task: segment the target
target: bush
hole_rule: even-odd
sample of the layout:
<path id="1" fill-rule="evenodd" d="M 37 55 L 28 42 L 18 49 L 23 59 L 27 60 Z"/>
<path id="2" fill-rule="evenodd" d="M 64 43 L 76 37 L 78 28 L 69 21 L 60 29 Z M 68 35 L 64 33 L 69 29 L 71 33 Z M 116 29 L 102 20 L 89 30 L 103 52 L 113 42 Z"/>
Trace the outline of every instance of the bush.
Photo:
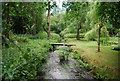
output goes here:
<path id="1" fill-rule="evenodd" d="M 101 44 L 106 45 L 108 45 L 109 44 L 108 40 L 110 39 L 108 38 L 100 38 L 100 40 Z"/>
<path id="2" fill-rule="evenodd" d="M 100 43 L 104 45 L 107 45 L 112 44 L 108 41 L 110 40 L 109 37 L 101 37 L 100 39 Z M 98 41 L 98 38 L 94 39 L 97 41 Z"/>
<path id="3" fill-rule="evenodd" d="M 84 33 L 80 33 L 80 38 L 84 38 L 85 36 L 85 34 Z"/>
<path id="4" fill-rule="evenodd" d="M 114 46 L 113 45 L 112 50 L 120 51 L 120 46 Z"/>
<path id="5" fill-rule="evenodd" d="M 64 37 L 67 38 L 76 38 L 76 34 L 72 33 L 68 33 L 70 34 L 65 34 Z M 80 33 L 80 38 L 84 38 L 84 33 Z"/>
<path id="6" fill-rule="evenodd" d="M 93 40 L 92 41 L 96 40 L 97 37 L 98 39 L 98 28 L 94 28 L 92 29 L 85 34 L 85 38 L 89 40 Z M 107 39 L 109 39 L 109 34 L 105 25 L 103 28 L 102 26 L 101 33 L 101 37 L 103 37 Z"/>
<path id="7" fill-rule="evenodd" d="M 93 30 L 88 31 L 85 35 L 85 37 L 86 39 L 94 41 L 95 39 L 96 37 L 97 39 L 97 35 L 96 28 L 91 29 Z"/>
<path id="8" fill-rule="evenodd" d="M 38 34 L 30 36 L 30 39 L 43 39 L 47 38 L 47 33 L 43 31 L 41 32 L 38 33 Z"/>
<path id="9" fill-rule="evenodd" d="M 70 48 L 66 47 L 68 48 L 65 47 L 65 48 L 57 50 L 55 51 L 58 52 L 59 56 L 60 62 L 67 61 L 68 59 L 69 54 L 68 49 Z"/>
<path id="10" fill-rule="evenodd" d="M 57 40 L 59 42 L 62 40 L 60 36 L 58 35 L 60 34 L 52 33 L 51 32 L 52 38 L 52 39 Z"/>
<path id="11" fill-rule="evenodd" d="M 119 31 L 116 35 L 116 37 L 120 38 L 120 33 Z M 120 32 L 120 29 L 119 30 Z"/>
<path id="12" fill-rule="evenodd" d="M 24 37 L 16 37 L 12 40 L 15 40 L 19 42 L 28 42 L 28 39 Z"/>
<path id="13" fill-rule="evenodd" d="M 107 30 L 106 26 L 103 26 L 101 30 L 101 37 L 109 38 L 109 32 Z"/>
<path id="14" fill-rule="evenodd" d="M 80 59 L 80 55 L 77 53 L 72 52 L 72 58 L 75 59 Z"/>
<path id="15" fill-rule="evenodd" d="M 63 36 L 69 33 L 75 33 L 76 31 L 74 27 L 75 26 L 73 26 L 65 28 L 63 31 L 62 30 L 60 34 Z"/>
<path id="16" fill-rule="evenodd" d="M 41 39 L 47 38 L 48 37 L 46 32 L 42 31 L 43 32 L 39 32 L 38 34 Z"/>
<path id="17" fill-rule="evenodd" d="M 46 32 L 40 32 L 36 35 L 34 35 L 29 38 L 31 39 L 47 39 L 48 37 Z M 57 34 L 55 33 L 51 33 L 52 39 L 57 40 L 59 43 L 61 41 L 61 37 Z"/>
<path id="18" fill-rule="evenodd" d="M 76 34 L 72 33 L 68 33 L 70 34 L 65 34 L 64 37 L 67 38 L 76 38 Z"/>
<path id="19" fill-rule="evenodd" d="M 50 43 L 57 42 L 56 40 L 38 39 L 36 40 L 30 40 L 26 43 L 20 43 L 16 44 L 21 48 L 21 50 L 16 46 L 13 47 L 13 46 L 9 48 L 6 48 L 2 49 L 3 56 L 2 67 L 3 65 L 2 70 L 2 76 L 4 80 L 8 79 L 12 80 L 19 79 L 36 79 L 38 74 L 43 68 L 43 64 L 46 60 L 47 56 L 47 53 L 50 48 L 53 48 L 50 45 Z"/>
<path id="20" fill-rule="evenodd" d="M 11 39 L 18 42 L 28 42 L 29 40 L 27 36 L 20 34 L 18 35 L 12 35 L 12 38 Z"/>

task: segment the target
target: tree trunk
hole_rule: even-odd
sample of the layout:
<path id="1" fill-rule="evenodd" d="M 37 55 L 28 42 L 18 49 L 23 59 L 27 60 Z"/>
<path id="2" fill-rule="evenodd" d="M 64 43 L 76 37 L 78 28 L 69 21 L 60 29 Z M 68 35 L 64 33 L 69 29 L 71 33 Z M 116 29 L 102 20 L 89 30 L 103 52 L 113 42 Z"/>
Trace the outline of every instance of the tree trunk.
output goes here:
<path id="1" fill-rule="evenodd" d="M 103 24 L 99 24 L 98 36 L 98 52 L 100 52 L 100 38 L 101 32 L 100 34 L 101 30 L 102 26 L 103 28 Z"/>
<path id="2" fill-rule="evenodd" d="M 76 39 L 79 40 L 80 40 L 80 32 L 81 24 L 79 25 L 78 23 L 77 32 Z"/>
<path id="3" fill-rule="evenodd" d="M 32 35 L 36 35 L 36 30 L 37 32 L 36 27 L 36 18 L 37 18 L 35 13 L 34 12 L 34 7 L 31 14 L 32 15 L 32 19 L 33 29 Z M 28 4 L 29 6 L 29 3 Z"/>
<path id="4" fill-rule="evenodd" d="M 48 34 L 47 32 L 48 36 L 48 40 L 49 39 L 51 38 L 51 34 L 50 30 L 51 32 L 50 21 L 50 3 L 49 1 L 48 8 L 48 14 L 47 18 L 48 22 L 47 20 L 48 30 Z"/>
<path id="5" fill-rule="evenodd" d="M 10 37 L 9 32 L 10 26 L 9 28 L 10 22 L 10 15 L 9 17 L 10 9 L 9 5 L 8 3 L 7 12 L 8 13 L 6 17 L 7 22 L 6 20 L 7 24 L 6 25 L 8 30 L 6 32 L 5 37 L 9 39 Z"/>
<path id="6" fill-rule="evenodd" d="M 101 29 L 99 27 L 98 36 L 98 52 L 100 52 L 100 31 Z"/>

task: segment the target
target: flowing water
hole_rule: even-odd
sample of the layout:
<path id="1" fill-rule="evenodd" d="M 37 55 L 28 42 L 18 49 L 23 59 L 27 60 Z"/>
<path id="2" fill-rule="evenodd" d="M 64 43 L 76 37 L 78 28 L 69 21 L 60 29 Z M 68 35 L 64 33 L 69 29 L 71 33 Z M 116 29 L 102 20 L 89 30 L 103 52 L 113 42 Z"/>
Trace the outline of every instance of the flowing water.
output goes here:
<path id="1" fill-rule="evenodd" d="M 47 64 L 46 64 L 44 69 L 43 70 L 44 74 L 45 73 L 43 77 L 45 79 L 85 79 L 94 80 L 94 79 L 88 72 L 85 68 L 79 66 L 79 65 L 76 61 L 76 60 L 71 58 L 70 56 L 68 59 L 68 61 L 62 62 L 60 62 L 59 57 L 59 56 L 58 52 L 51 52 L 53 53 L 49 53 L 49 56 L 47 60 Z"/>

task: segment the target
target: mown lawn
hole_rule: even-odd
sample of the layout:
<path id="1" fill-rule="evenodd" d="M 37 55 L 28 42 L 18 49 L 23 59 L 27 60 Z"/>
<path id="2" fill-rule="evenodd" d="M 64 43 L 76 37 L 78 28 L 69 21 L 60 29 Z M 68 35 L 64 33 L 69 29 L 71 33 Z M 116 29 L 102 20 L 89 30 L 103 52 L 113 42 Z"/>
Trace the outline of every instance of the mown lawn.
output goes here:
<path id="1" fill-rule="evenodd" d="M 77 45 L 72 47 L 73 49 L 78 51 L 78 55 L 79 53 L 81 57 L 85 59 L 88 63 L 92 65 L 95 72 L 97 72 L 101 75 L 103 75 L 110 79 L 116 78 L 116 74 L 118 74 L 118 68 L 119 70 L 118 65 L 118 58 L 119 52 L 117 51 L 111 50 L 112 46 L 111 48 L 111 45 L 107 46 L 101 45 L 101 52 L 97 52 L 97 42 L 95 41 L 80 41 L 79 39 L 79 41 L 75 39 L 69 39 L 68 38 L 67 43 L 72 43 Z"/>

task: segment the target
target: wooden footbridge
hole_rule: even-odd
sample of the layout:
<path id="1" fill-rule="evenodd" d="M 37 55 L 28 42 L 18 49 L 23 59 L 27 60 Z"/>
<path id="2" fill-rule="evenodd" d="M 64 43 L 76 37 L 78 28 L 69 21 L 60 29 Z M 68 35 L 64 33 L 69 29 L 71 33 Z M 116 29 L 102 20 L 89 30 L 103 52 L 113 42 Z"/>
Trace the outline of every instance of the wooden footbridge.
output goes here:
<path id="1" fill-rule="evenodd" d="M 68 47 L 72 46 L 76 46 L 76 44 L 72 44 L 62 43 L 51 43 L 51 44 L 53 47 L 53 52 L 55 48 L 55 46 L 68 46 Z"/>

